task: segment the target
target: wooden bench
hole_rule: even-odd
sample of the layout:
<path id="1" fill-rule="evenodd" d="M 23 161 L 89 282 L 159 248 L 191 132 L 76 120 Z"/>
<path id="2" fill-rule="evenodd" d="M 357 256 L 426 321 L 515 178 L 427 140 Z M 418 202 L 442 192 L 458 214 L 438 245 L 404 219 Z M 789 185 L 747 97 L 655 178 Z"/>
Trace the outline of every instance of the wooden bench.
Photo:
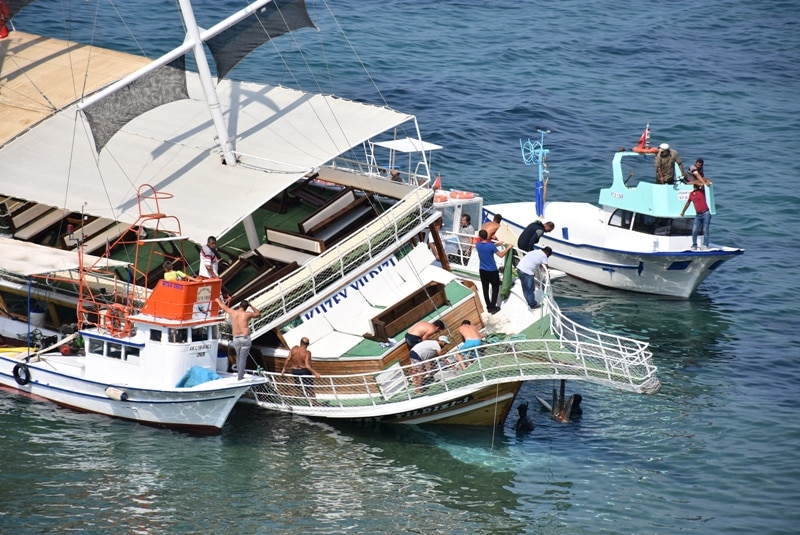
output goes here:
<path id="1" fill-rule="evenodd" d="M 77 245 L 77 241 L 82 237 L 87 240 L 91 239 L 92 237 L 105 230 L 115 223 L 110 219 L 102 217 L 99 217 L 87 223 L 81 227 L 80 225 L 76 225 L 73 229 L 72 238 L 68 235 L 63 238 L 64 243 L 67 248 L 73 248 Z"/>
<path id="2" fill-rule="evenodd" d="M 285 264 L 295 262 L 300 265 L 304 264 L 309 260 L 316 256 L 305 252 L 287 248 L 268 243 L 260 245 L 255 251 L 263 257 L 267 259 L 279 262 Z"/>
<path id="3" fill-rule="evenodd" d="M 375 337 L 381 341 L 393 337 L 448 302 L 444 284 L 437 282 L 431 282 L 380 313 L 371 320 Z"/>
<path id="4" fill-rule="evenodd" d="M 289 194 L 299 199 L 303 200 L 316 207 L 321 207 L 329 201 L 329 197 L 317 193 L 310 188 L 310 183 L 318 177 L 318 173 L 303 180 L 297 185 L 289 191 Z"/>
<path id="5" fill-rule="evenodd" d="M 271 284 L 290 274 L 299 268 L 298 262 L 292 262 L 280 268 L 273 267 L 257 276 L 244 286 L 233 293 L 230 300 L 231 306 L 238 304 L 244 298 L 248 297 L 265 288 Z"/>
<path id="6" fill-rule="evenodd" d="M 276 266 L 257 252 L 253 250 L 242 254 L 223 271 L 219 273 L 223 286 L 230 284 L 233 279 L 244 269 L 249 266 L 253 267 L 259 271 L 266 271 Z"/>
<path id="7" fill-rule="evenodd" d="M 349 231 L 360 226 L 376 214 L 372 201 L 371 194 L 367 194 L 360 196 L 351 188 L 346 188 L 318 210 L 299 223 L 298 226 L 300 233 L 323 240 L 328 245 L 335 243 L 338 237 L 345 235 Z"/>
<path id="8" fill-rule="evenodd" d="M 326 248 L 324 241 L 310 236 L 276 228 L 265 227 L 265 235 L 268 243 L 286 246 L 295 249 L 315 254 L 321 254 Z"/>
<path id="9" fill-rule="evenodd" d="M 115 223 L 113 226 L 97 234 L 85 242 L 84 246 L 84 250 L 87 254 L 91 254 L 105 246 L 108 243 L 113 242 L 129 229 L 128 225 L 121 223 Z"/>
<path id="10" fill-rule="evenodd" d="M 35 204 L 12 216 L 12 220 L 14 232 L 42 216 L 53 209 L 55 207 L 45 204 Z"/>
<path id="11" fill-rule="evenodd" d="M 64 209 L 54 209 L 43 214 L 23 227 L 15 230 L 14 237 L 18 239 L 27 241 L 32 239 L 52 226 L 60 222 L 68 216 L 71 212 Z"/>

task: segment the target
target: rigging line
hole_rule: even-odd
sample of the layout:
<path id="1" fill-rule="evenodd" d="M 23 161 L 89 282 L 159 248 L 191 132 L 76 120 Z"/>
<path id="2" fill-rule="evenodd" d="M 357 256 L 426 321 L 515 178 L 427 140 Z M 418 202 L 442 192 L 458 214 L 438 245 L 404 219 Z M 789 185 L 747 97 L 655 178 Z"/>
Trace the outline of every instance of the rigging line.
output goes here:
<path id="1" fill-rule="evenodd" d="M 302 60 L 313 81 L 319 93 L 324 93 L 306 57 L 294 34 L 294 30 L 288 33 L 290 40 L 297 48 L 298 55 Z M 298 88 L 302 88 L 303 86 L 295 75 L 290 66 L 288 61 L 279 49 L 274 39 L 270 38 L 270 43 L 281 61 L 286 71 Z M 335 114 L 331 114 L 336 118 L 336 124 L 339 125 L 339 130 L 347 140 L 346 133 L 340 124 Z M 265 34 L 270 36 L 260 18 L 256 18 Z M 280 15 L 282 20 L 286 22 L 284 15 L 276 4 L 277 11 Z M 322 125 L 325 131 L 329 132 L 328 128 L 321 119 L 318 124 Z M 312 108 L 316 117 L 320 119 L 319 114 Z M 332 135 L 328 134 L 331 141 L 335 141 Z M 323 99 L 327 105 L 328 98 Z M 328 105 L 329 112 L 331 107 Z"/>
<path id="2" fill-rule="evenodd" d="M 124 17 L 117 7 L 116 3 L 112 0 L 108 0 L 113 9 L 117 14 L 120 20 L 125 28 L 128 32 L 129 36 L 140 50 L 142 56 L 149 58 L 147 54 L 141 44 L 138 40 L 135 33 L 132 30 Z"/>
<path id="3" fill-rule="evenodd" d="M 495 438 L 497 426 L 497 413 L 499 390 L 499 382 L 494 386 L 496 386 L 495 398 L 493 424 L 492 429 L 491 450 L 494 450 Z"/>

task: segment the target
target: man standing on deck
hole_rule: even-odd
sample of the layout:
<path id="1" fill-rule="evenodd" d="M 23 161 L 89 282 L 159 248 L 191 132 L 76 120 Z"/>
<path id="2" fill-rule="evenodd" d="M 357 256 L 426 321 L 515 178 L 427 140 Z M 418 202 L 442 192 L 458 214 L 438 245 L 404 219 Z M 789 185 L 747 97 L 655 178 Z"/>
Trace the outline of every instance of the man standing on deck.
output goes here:
<path id="1" fill-rule="evenodd" d="M 654 160 L 656 171 L 656 175 L 657 183 L 662 184 L 674 184 L 675 178 L 675 163 L 679 166 L 680 172 L 682 177 L 686 174 L 682 164 L 682 161 L 677 151 L 673 149 L 666 143 L 662 143 L 659 148 L 660 149 Z"/>
<path id="2" fill-rule="evenodd" d="M 535 278 L 536 270 L 541 266 L 547 266 L 548 260 L 552 253 L 552 249 L 546 246 L 544 248 L 530 252 L 524 256 L 517 266 L 518 276 L 522 286 L 523 294 L 529 307 L 536 308 L 542 303 L 537 303 L 535 294 L 536 282 Z"/>
<path id="3" fill-rule="evenodd" d="M 500 251 L 495 244 L 490 239 L 489 235 L 485 229 L 479 230 L 479 237 L 480 241 L 476 243 L 475 247 L 479 256 L 479 271 L 482 287 L 484 299 L 488 313 L 493 314 L 499 312 L 500 308 L 497 303 L 500 289 L 500 280 L 499 273 L 494 256 L 503 257 L 513 248 L 507 245 L 504 250 Z M 506 245 L 500 242 L 496 245 Z"/>
<path id="4" fill-rule="evenodd" d="M 219 255 L 216 248 L 216 240 L 214 236 L 209 236 L 207 240 L 207 244 L 202 247 L 200 253 L 200 257 L 199 276 L 206 278 L 219 278 Z"/>
<path id="5" fill-rule="evenodd" d="M 313 399 L 313 404 L 317 406 L 316 395 L 313 388 L 313 380 L 309 375 L 320 379 L 321 375 L 311 367 L 311 352 L 307 349 L 310 343 L 308 337 L 303 337 L 300 341 L 300 345 L 292 347 L 288 357 L 285 361 L 281 372 L 281 376 L 285 374 L 287 367 L 290 368 L 291 372 L 294 377 L 296 385 L 300 387 L 304 396 L 309 397 Z"/>
<path id="6" fill-rule="evenodd" d="M 230 315 L 230 320 L 232 328 L 233 339 L 232 343 L 237 353 L 237 376 L 238 380 L 242 380 L 244 375 L 250 348 L 252 344 L 249 323 L 250 319 L 260 316 L 260 311 L 246 300 L 242 300 L 237 308 L 232 308 L 226 305 L 224 301 L 219 297 L 216 298 L 217 302 L 224 311 Z"/>

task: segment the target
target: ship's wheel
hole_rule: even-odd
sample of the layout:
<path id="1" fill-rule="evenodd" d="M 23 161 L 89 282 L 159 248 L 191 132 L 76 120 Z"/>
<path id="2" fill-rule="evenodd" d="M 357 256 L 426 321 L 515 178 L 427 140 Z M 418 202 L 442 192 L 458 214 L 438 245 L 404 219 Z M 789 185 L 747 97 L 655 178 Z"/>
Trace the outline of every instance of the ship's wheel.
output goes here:
<path id="1" fill-rule="evenodd" d="M 542 157 L 542 144 L 538 141 L 532 142 L 529 138 L 527 141 L 521 144 L 521 149 L 523 161 L 527 165 L 539 164 Z"/>

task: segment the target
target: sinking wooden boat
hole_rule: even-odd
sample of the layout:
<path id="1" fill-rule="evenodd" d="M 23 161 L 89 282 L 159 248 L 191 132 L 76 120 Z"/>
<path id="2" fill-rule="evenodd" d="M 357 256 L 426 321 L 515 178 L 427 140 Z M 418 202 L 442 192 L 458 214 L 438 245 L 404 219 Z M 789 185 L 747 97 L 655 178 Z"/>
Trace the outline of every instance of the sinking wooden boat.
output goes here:
<path id="1" fill-rule="evenodd" d="M 259 0 L 203 32 L 196 26 L 188 0 L 180 0 L 188 35 L 173 50 L 152 62 L 126 54 L 12 31 L 3 46 L 18 61 L 2 63 L 2 79 L 13 79 L 19 100 L 0 103 L 0 112 L 29 109 L 20 123 L 0 131 L 0 157 L 18 179 L 0 190 L 6 232 L 15 239 L 68 251 L 77 247 L 127 265 L 140 258 L 157 259 L 144 271 L 129 272 L 127 282 L 138 291 L 163 296 L 164 261 L 179 262 L 187 275 L 195 274 L 207 236 L 216 236 L 220 290 L 235 304 L 246 298 L 261 314 L 249 323 L 254 343 L 247 366 L 264 382 L 251 389 L 247 399 L 269 409 L 326 418 L 377 419 L 406 423 L 501 424 L 523 381 L 568 376 L 637 392 L 654 393 L 658 385 L 647 344 L 620 338 L 591 333 L 588 341 L 575 334 L 581 330 L 559 314 L 554 301 L 532 312 L 520 297 L 510 297 L 506 324 L 499 325 L 485 312 L 472 282 L 436 264 L 429 248 L 418 240 L 441 216 L 435 206 L 430 169 L 431 153 L 441 147 L 423 140 L 414 116 L 390 108 L 287 87 L 229 80 L 226 75 L 244 55 L 213 54 L 218 80 L 213 80 L 202 42 L 215 51 L 230 41 L 224 31 L 245 27 L 269 27 L 262 40 L 311 26 L 303 1 L 285 1 L 276 9 L 268 0 Z M 436 359 L 423 390 L 407 386 L 414 381 L 403 336 L 416 321 L 443 319 L 451 341 L 447 352 L 457 351 L 457 325 L 468 318 L 488 337 L 485 345 L 458 374 L 444 358 Z M 9 274 L 0 285 L 1 296 L 41 302 L 47 324 L 55 327 L 69 321 L 68 299 L 80 299 L 81 291 L 62 279 L 54 291 L 49 281 L 31 281 Z M 280 374 L 289 351 L 304 336 L 309 338 L 314 367 L 323 376 L 312 385 Z M 217 317 L 206 321 L 220 324 L 218 342 L 210 347 L 218 374 L 228 373 L 231 326 Z M 65 76 L 53 76 L 48 66 L 68 49 L 75 79 L 87 80 L 78 94 Z M 162 209 L 149 200 L 138 202 L 137 190 L 153 183 L 154 199 L 168 192 L 172 198 Z M 128 316 L 142 333 L 148 328 L 147 312 L 133 308 Z M 159 226 L 160 214 L 171 213 L 182 223 L 180 232 Z M 183 70 L 183 55 L 193 50 L 199 73 Z M 41 146 L 48 146 L 49 156 L 30 165 Z M 15 313 L 23 319 L 32 317 L 33 309 L 24 307 Z M 174 246 L 184 236 L 194 247 Z M 65 176 L 81 176 L 65 188 Z"/>

